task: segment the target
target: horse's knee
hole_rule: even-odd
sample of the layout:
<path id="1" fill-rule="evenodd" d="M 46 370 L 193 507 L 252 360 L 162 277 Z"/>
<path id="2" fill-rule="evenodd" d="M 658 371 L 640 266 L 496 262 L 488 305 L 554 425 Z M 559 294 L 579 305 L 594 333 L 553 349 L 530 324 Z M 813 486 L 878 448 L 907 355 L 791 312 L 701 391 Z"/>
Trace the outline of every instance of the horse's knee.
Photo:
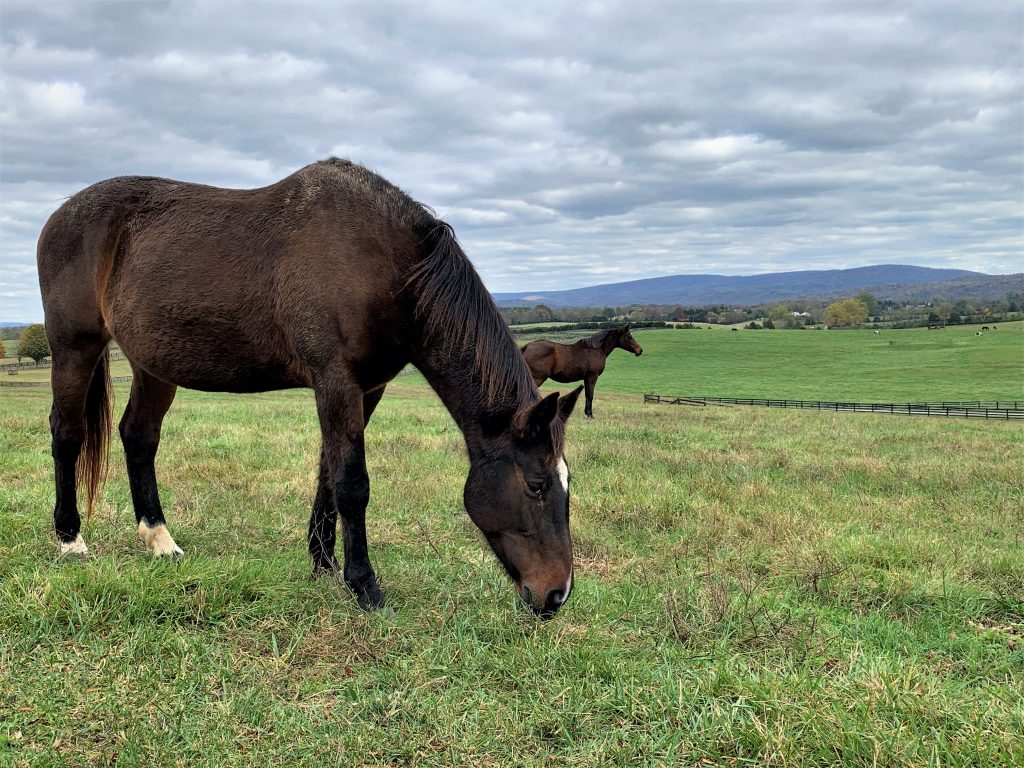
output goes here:
<path id="1" fill-rule="evenodd" d="M 76 418 L 61 414 L 55 406 L 51 411 L 49 421 L 52 440 L 53 457 L 71 452 L 76 457 L 85 439 L 85 425 L 82 418 Z"/>
<path id="2" fill-rule="evenodd" d="M 51 445 L 51 454 L 53 459 L 59 462 L 73 462 L 77 460 L 84 442 L 84 434 L 68 433 L 59 433 L 55 431 L 52 438 Z"/>
<path id="3" fill-rule="evenodd" d="M 149 461 L 155 458 L 159 442 L 159 432 L 134 422 L 126 416 L 119 424 L 119 434 L 124 448 L 126 460 L 131 463 L 138 461 Z"/>
<path id="4" fill-rule="evenodd" d="M 338 481 L 335 485 L 335 497 L 338 510 L 344 517 L 348 510 L 364 511 L 369 502 L 370 494 L 369 478 L 364 473 L 353 477 L 346 477 Z"/>

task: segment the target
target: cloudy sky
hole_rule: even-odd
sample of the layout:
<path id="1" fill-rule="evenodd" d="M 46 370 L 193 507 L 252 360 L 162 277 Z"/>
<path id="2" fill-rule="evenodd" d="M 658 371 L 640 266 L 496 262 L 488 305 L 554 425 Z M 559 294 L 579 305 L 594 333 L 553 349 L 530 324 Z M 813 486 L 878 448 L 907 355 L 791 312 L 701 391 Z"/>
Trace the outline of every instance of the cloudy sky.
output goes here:
<path id="1" fill-rule="evenodd" d="M 63 198 L 99 179 L 126 174 L 157 175 L 231 187 L 263 186 L 331 153 L 356 160 L 384 175 L 451 222 L 488 286 L 493 291 L 569 288 L 665 274 L 710 273 L 734 274 L 901 263 L 1005 273 L 1024 270 L 1022 129 L 1024 16 L 1020 2 L 688 2 L 516 3 L 412 2 L 337 3 L 183 2 L 79 2 L 0 0 L 0 320 L 41 320 L 34 262 L 36 235 Z"/>

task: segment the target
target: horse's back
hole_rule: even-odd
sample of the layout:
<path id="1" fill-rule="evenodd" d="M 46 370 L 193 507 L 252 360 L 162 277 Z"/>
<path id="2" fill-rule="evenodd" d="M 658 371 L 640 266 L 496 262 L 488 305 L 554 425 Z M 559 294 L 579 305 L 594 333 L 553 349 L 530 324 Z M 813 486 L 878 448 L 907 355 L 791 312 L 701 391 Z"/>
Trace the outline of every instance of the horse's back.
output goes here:
<path id="1" fill-rule="evenodd" d="M 568 383 L 581 380 L 590 375 L 600 375 L 604 368 L 604 358 L 600 351 L 591 349 L 578 342 L 574 344 L 562 344 L 543 339 L 530 342 L 522 349 L 531 371 L 560 383 Z"/>
<path id="2" fill-rule="evenodd" d="M 395 202 L 397 189 L 359 166 L 338 161 L 313 164 L 269 187 L 246 190 L 223 189 L 153 177 L 119 177 L 95 184 L 68 200 L 51 218 L 40 241 L 39 260 L 44 297 L 66 295 L 64 273 L 73 273 L 83 304 L 132 361 L 161 378 L 188 387 L 217 390 L 273 388 L 308 384 L 310 376 L 304 358 L 336 354 L 338 333 L 357 342 L 376 332 L 368 327 L 372 316 L 381 328 L 397 314 L 394 297 L 401 292 L 405 267 L 394 254 L 411 252 L 423 236 L 413 225 L 427 216 L 419 207 L 403 220 L 386 209 Z M 58 314 L 68 312 L 66 300 L 50 301 Z"/>

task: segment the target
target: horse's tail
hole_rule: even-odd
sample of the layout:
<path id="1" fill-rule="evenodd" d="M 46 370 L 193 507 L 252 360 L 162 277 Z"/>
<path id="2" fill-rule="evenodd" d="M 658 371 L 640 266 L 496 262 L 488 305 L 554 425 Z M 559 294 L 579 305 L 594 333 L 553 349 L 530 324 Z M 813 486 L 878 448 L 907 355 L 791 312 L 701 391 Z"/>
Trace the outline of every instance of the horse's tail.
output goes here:
<path id="1" fill-rule="evenodd" d="M 87 495 L 87 520 L 91 517 L 98 490 L 106 476 L 108 447 L 111 435 L 112 413 L 112 400 L 111 381 L 109 371 L 109 348 L 104 350 L 94 370 L 86 398 L 84 415 L 86 431 L 85 440 L 78 461 L 76 476 L 80 485 L 84 482 Z"/>

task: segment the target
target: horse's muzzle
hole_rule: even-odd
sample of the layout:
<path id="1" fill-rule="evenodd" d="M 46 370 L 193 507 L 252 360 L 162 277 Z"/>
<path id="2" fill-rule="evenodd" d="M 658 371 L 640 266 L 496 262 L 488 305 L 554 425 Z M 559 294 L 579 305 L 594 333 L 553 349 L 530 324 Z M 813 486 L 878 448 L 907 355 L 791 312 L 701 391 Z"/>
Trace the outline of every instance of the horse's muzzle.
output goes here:
<path id="1" fill-rule="evenodd" d="M 539 618 L 546 621 L 552 618 L 564 604 L 568 596 L 563 589 L 552 589 L 542 598 L 531 591 L 526 585 L 517 583 L 514 587 L 521 598 Z"/>

